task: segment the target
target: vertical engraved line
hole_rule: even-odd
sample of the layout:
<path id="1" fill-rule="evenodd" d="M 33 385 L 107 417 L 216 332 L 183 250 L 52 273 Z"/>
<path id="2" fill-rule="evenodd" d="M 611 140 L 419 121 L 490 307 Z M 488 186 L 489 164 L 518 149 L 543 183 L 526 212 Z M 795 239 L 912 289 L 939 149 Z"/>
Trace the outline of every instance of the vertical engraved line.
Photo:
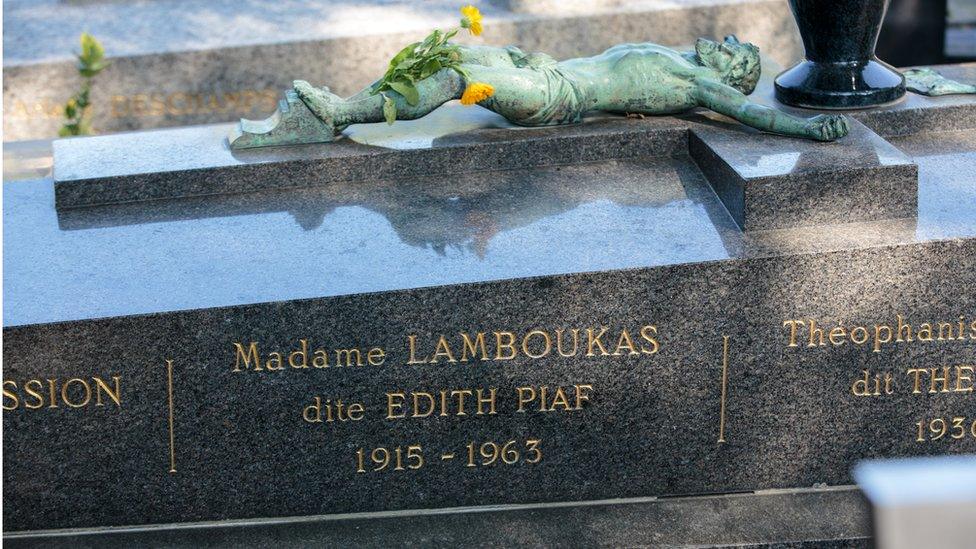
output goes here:
<path id="1" fill-rule="evenodd" d="M 169 425 L 169 438 L 170 460 L 170 466 L 169 473 L 176 473 L 175 454 L 174 417 L 173 382 L 173 360 L 167 360 L 168 389 Z"/>
<path id="2" fill-rule="evenodd" d="M 725 434 L 726 398 L 727 394 L 728 368 L 729 336 L 723 335 L 723 360 L 721 386 L 720 409 L 719 434 L 718 443 L 726 443 Z"/>

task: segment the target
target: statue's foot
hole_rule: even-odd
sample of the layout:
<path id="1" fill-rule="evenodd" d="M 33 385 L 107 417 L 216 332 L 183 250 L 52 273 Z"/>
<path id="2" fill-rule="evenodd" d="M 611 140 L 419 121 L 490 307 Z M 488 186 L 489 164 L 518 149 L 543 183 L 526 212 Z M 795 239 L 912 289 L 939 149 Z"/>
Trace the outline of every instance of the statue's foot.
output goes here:
<path id="1" fill-rule="evenodd" d="M 335 120 L 337 108 L 338 104 L 343 100 L 340 97 L 330 92 L 329 87 L 316 88 L 306 81 L 302 80 L 297 80 L 293 82 L 294 90 L 309 109 L 321 120 L 327 124 L 336 127 Z"/>
<path id="2" fill-rule="evenodd" d="M 324 117 L 311 110 L 306 102 L 298 95 L 297 90 L 288 90 L 275 113 L 263 120 L 252 120 L 242 119 L 232 132 L 229 138 L 231 148 L 236 149 L 315 143 L 322 143 L 334 141 L 341 128 L 336 128 L 330 116 Z"/>

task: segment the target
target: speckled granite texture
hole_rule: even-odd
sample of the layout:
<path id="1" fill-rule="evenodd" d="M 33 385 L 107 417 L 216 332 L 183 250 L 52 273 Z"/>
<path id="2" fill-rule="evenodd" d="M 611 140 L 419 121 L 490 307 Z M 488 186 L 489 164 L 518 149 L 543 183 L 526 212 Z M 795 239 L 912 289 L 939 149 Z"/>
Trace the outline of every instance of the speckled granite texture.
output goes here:
<path id="1" fill-rule="evenodd" d="M 225 140 L 227 126 L 206 126 L 54 141 L 54 174 L 57 204 L 60 209 L 83 206 L 294 187 L 325 186 L 346 182 L 559 165 L 638 156 L 668 156 L 686 151 L 686 131 L 680 122 L 667 117 L 641 123 L 620 117 L 604 117 L 592 123 L 567 128 L 482 130 L 471 133 L 454 133 L 433 139 L 428 146 L 402 150 L 367 145 L 348 139 L 332 143 L 232 151 Z M 446 112 L 456 112 L 461 117 L 475 115 L 495 125 L 497 115 L 487 116 L 458 106 Z"/>
<path id="2" fill-rule="evenodd" d="M 884 137 L 893 137 L 929 131 L 943 131 L 976 129 L 976 111 L 973 107 L 973 96 L 961 95 L 954 95 L 938 97 L 927 97 L 908 92 L 902 100 L 894 104 L 857 112 L 852 115 Z M 964 82 L 976 82 L 976 64 L 968 64 L 937 66 L 936 69 L 946 77 Z"/>
<path id="3" fill-rule="evenodd" d="M 701 116 L 689 134 L 689 151 L 737 223 L 745 230 L 775 229 L 842 222 L 858 222 L 907 217 L 914 217 L 917 207 L 917 168 L 906 155 L 855 120 L 850 121 L 851 134 L 835 143 L 821 143 L 760 133 L 739 125 Z"/>
<path id="4" fill-rule="evenodd" d="M 302 189 L 55 211 L 50 180 L 11 182 L 4 185 L 4 379 L 16 381 L 120 376 L 122 406 L 4 411 L 4 526 L 9 530 L 168 522 L 691 494 L 848 484 L 853 463 L 867 457 L 975 452 L 976 437 L 917 442 L 915 422 L 969 414 L 973 393 L 913 394 L 907 368 L 972 364 L 976 339 L 897 344 L 790 347 L 784 320 L 813 319 L 826 328 L 910 323 L 976 321 L 976 193 L 971 176 L 976 153 L 972 131 L 917 134 L 892 141 L 919 167 L 918 218 L 741 233 L 688 157 L 624 160 Z M 432 353 L 438 334 L 569 329 L 637 330 L 654 324 L 660 349 L 656 354 L 555 357 L 460 363 L 409 364 L 408 335 L 417 335 L 421 354 Z M 383 347 L 388 352 L 383 366 L 235 373 L 233 342 L 257 342 L 262 352 L 294 350 L 302 338 L 313 348 Z M 497 388 L 497 414 L 385 419 L 386 392 L 456 390 Z M 592 385 L 587 402 L 575 411 L 517 412 L 516 387 Z M 540 462 L 465 467 L 467 443 L 541 440 Z M 426 464 L 418 470 L 357 473 L 356 450 L 421 444 Z M 361 422 L 307 423 L 301 413 L 316 397 L 363 403 L 366 417 Z M 877 397 L 854 397 L 851 386 L 865 371 L 894 375 L 894 392 Z M 166 360 L 173 360 L 173 442 L 171 451 Z M 726 376 L 725 421 L 721 421 L 723 369 Z"/>
<path id="5" fill-rule="evenodd" d="M 3 538 L 9 548 L 99 548 L 108 546 L 207 547 L 275 546 L 284 548 L 318 546 L 340 547 L 457 546 L 502 547 L 660 547 L 665 546 L 785 548 L 870 548 L 869 508 L 857 490 L 852 488 L 794 490 L 688 498 L 622 500 L 558 506 L 508 506 L 489 510 L 469 508 L 402 514 L 369 514 L 335 517 L 304 517 L 294 520 L 197 524 L 193 529 L 168 524 L 149 530 L 91 530 L 71 533 L 39 532 Z"/>
<path id="6" fill-rule="evenodd" d="M 12 0 L 4 3 L 4 140 L 54 138 L 61 123 L 59 108 L 79 87 L 72 54 L 82 30 L 103 39 L 112 63 L 99 77 L 94 88 L 95 128 L 104 133 L 195 124 L 231 122 L 240 117 L 263 118 L 272 112 L 281 93 L 295 79 L 305 79 L 317 85 L 328 85 L 338 94 L 351 95 L 381 76 L 391 56 L 432 29 L 456 25 L 458 2 L 451 0 L 373 0 L 366 2 L 303 0 L 272 4 L 261 0 L 171 0 L 164 2 L 65 2 L 58 0 Z M 475 43 L 516 44 L 528 51 L 545 51 L 558 58 L 593 55 L 617 43 L 649 41 L 672 45 L 690 45 L 699 36 L 720 37 L 733 32 L 752 41 L 786 64 L 803 53 L 788 7 L 780 0 L 642 0 L 635 2 L 579 3 L 580 9 L 525 13 L 524 6 L 509 6 L 504 2 L 480 2 L 487 30 L 483 39 L 459 38 Z"/>

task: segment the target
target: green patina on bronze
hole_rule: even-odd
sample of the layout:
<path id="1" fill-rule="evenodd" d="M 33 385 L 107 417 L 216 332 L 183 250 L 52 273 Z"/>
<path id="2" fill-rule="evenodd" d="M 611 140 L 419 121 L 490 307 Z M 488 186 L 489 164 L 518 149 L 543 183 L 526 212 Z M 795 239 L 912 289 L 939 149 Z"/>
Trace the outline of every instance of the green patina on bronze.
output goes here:
<path id="1" fill-rule="evenodd" d="M 936 96 L 958 94 L 976 94 L 976 85 L 970 85 L 951 80 L 944 77 L 936 71 L 928 68 L 918 68 L 904 71 L 907 89 L 916 93 L 929 96 Z"/>
<path id="2" fill-rule="evenodd" d="M 456 46 L 461 56 L 460 70 L 443 69 L 415 83 L 417 94 L 409 100 L 394 90 L 376 94 L 372 86 L 346 99 L 302 81 L 294 82 L 294 90 L 325 130 L 317 141 L 326 143 L 350 124 L 383 122 L 393 101 L 397 120 L 421 118 L 446 102 L 460 98 L 467 84 L 478 81 L 492 85 L 495 94 L 478 104 L 501 115 L 513 123 L 525 126 L 547 126 L 578 123 L 586 112 L 599 111 L 626 114 L 660 115 L 680 113 L 698 107 L 708 108 L 757 129 L 788 136 L 830 141 L 847 135 L 848 127 L 845 117 L 833 114 L 802 118 L 748 100 L 761 76 L 759 48 L 729 35 L 722 43 L 700 38 L 691 52 L 680 52 L 652 43 L 618 45 L 596 56 L 558 61 L 543 53 L 525 53 L 515 47 Z M 230 141 L 233 148 L 312 142 L 308 133 L 294 133 L 286 128 L 279 129 L 273 117 L 263 122 L 242 121 L 241 136 Z M 292 116 L 308 116 L 291 109 Z M 253 135 L 255 129 L 266 135 Z"/>

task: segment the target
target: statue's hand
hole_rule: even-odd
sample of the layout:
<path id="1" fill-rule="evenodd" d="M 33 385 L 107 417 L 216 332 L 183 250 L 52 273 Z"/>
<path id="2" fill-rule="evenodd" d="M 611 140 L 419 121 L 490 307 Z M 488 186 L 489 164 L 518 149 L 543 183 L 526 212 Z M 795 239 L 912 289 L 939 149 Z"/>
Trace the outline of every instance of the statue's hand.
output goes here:
<path id="1" fill-rule="evenodd" d="M 849 133 L 849 127 L 846 117 L 842 115 L 824 114 L 813 117 L 808 120 L 807 131 L 811 138 L 821 141 L 832 141 L 845 136 Z"/>

